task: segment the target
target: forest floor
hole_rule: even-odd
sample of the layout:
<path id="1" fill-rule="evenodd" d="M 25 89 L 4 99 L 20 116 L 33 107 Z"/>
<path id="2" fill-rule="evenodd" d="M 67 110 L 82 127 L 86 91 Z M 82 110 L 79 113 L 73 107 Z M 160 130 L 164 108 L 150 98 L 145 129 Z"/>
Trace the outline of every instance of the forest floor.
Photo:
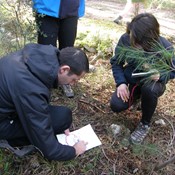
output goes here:
<path id="1" fill-rule="evenodd" d="M 92 18 L 101 19 L 109 21 L 114 21 L 114 19 L 116 19 L 118 14 L 124 9 L 125 4 L 121 3 L 119 3 L 115 0 L 105 0 L 107 1 L 101 0 L 87 0 L 86 3 L 86 17 Z M 162 10 L 161 8 L 161 4 L 158 5 L 160 6 L 147 6 L 141 3 L 140 4 L 139 13 L 146 12 L 152 13 L 157 18 L 160 25 L 161 32 L 166 35 L 174 36 L 175 38 L 175 9 L 168 10 L 170 9 Z M 124 21 L 126 22 L 130 21 L 133 14 L 131 11 L 125 16 Z"/>
<path id="2" fill-rule="evenodd" d="M 71 161 L 61 162 L 56 161 L 48 162 L 39 154 L 33 154 L 21 159 L 12 155 L 7 151 L 4 152 L 4 156 L 0 156 L 3 163 L 0 164 L 0 174 L 7 175 L 11 174 L 16 175 L 134 175 L 174 175 L 175 169 L 174 161 L 158 171 L 154 170 L 155 166 L 175 156 L 175 100 L 175 80 L 168 81 L 166 92 L 160 98 L 152 120 L 150 131 L 143 144 L 139 145 L 131 145 L 128 140 L 130 134 L 136 127 L 141 117 L 141 111 L 137 110 L 136 106 L 132 109 L 117 114 L 111 111 L 109 104 L 111 96 L 115 89 L 115 84 L 113 79 L 109 61 L 111 56 L 102 57 L 98 57 L 97 53 L 88 52 L 84 46 L 90 59 L 90 63 L 96 67 L 96 71 L 88 74 L 73 88 L 75 92 L 75 97 L 71 99 L 67 98 L 58 90 L 53 90 L 51 101 L 53 105 L 65 105 L 71 108 L 73 112 L 73 124 L 70 130 L 76 130 L 90 123 L 103 145 L 101 145 L 86 152 L 82 155 Z M 125 24 L 119 25 L 112 22 L 123 8 L 124 4 L 110 0 L 86 0 L 86 16 L 79 21 L 79 30 L 91 32 L 96 32 L 96 30 L 102 34 L 105 32 L 112 36 L 112 38 L 119 38 L 115 34 L 119 35 L 125 31 Z M 149 9 L 159 20 L 161 27 L 161 33 L 165 36 L 170 37 L 173 43 L 175 34 L 175 12 L 157 9 Z M 113 134 L 111 127 L 112 124 L 121 125 L 121 132 L 117 135 Z M 156 124 L 161 119 L 165 124 Z M 108 30 L 107 26 L 113 26 Z M 100 20 L 104 23 L 99 23 Z"/>

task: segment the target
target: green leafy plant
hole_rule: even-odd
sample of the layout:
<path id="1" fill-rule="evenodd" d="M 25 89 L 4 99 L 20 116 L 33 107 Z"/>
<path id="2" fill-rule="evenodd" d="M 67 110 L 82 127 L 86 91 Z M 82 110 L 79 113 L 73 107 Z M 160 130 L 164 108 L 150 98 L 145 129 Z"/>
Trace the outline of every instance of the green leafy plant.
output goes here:
<path id="1" fill-rule="evenodd" d="M 36 41 L 36 35 L 35 37 L 36 31 L 35 33 L 36 29 L 32 10 L 32 1 L 16 0 L 12 1 L 6 0 L 2 0 L 0 6 L 0 13 L 1 17 L 0 22 L 0 54 L 3 55 L 9 52 L 17 50 L 23 47 L 27 43 Z"/>

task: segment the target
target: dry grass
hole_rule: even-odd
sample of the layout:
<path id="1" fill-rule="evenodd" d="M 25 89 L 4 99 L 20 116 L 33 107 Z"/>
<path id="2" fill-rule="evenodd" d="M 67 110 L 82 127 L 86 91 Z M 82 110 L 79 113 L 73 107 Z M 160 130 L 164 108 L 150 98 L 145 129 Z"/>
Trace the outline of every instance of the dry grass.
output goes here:
<path id="1" fill-rule="evenodd" d="M 43 158 L 40 154 L 34 154 L 21 159 L 16 157 L 7 151 L 2 150 L 0 154 L 0 174 L 5 175 L 133 175 L 173 175 L 175 171 L 174 162 L 164 168 L 156 172 L 153 170 L 156 165 L 172 157 L 175 153 L 174 143 L 175 109 L 175 105 L 174 101 L 175 97 L 175 81 L 172 81 L 167 84 L 167 89 L 164 95 L 160 99 L 156 111 L 154 115 L 150 132 L 143 145 L 131 145 L 128 141 L 129 134 L 134 130 L 141 117 L 141 112 L 134 109 L 130 111 L 126 111 L 118 114 L 114 113 L 110 110 L 109 103 L 112 92 L 115 90 L 115 86 L 110 67 L 109 60 L 111 55 L 105 52 L 105 59 L 103 56 L 97 57 L 98 49 L 96 53 L 91 53 L 87 52 L 91 63 L 95 65 L 97 69 L 96 72 L 87 74 L 85 78 L 80 81 L 74 89 L 76 95 L 73 99 L 69 99 L 63 96 L 61 91 L 57 90 L 52 91 L 52 104 L 69 106 L 73 112 L 73 121 L 72 130 L 78 129 L 90 123 L 103 144 L 99 147 L 94 148 L 73 160 L 64 162 L 57 162 L 55 161 L 49 162 Z M 117 28 L 114 24 L 108 22 L 105 28 L 101 20 L 90 20 L 85 18 L 84 20 L 80 21 L 82 33 L 90 33 L 92 28 L 102 35 L 107 33 L 109 34 L 109 38 L 113 40 L 110 47 L 113 47 L 120 35 L 126 29 L 122 27 Z M 122 131 L 120 135 L 116 136 L 113 135 L 110 128 L 111 124 L 118 124 L 122 126 Z M 164 126 L 154 124 L 157 119 L 163 119 L 167 125 Z"/>
<path id="2" fill-rule="evenodd" d="M 153 119 L 151 130 L 143 145 L 133 146 L 135 145 L 130 145 L 127 139 L 129 135 L 129 131 L 133 130 L 139 121 L 141 113 L 135 110 L 123 112 L 119 114 L 115 114 L 110 110 L 109 105 L 110 96 L 114 89 L 114 84 L 108 60 L 102 64 L 96 64 L 97 70 L 95 73 L 90 73 L 74 88 L 76 95 L 74 99 L 68 99 L 62 95 L 60 91 L 56 90 L 52 91 L 52 104 L 67 105 L 73 110 L 73 116 L 74 120 L 71 130 L 77 129 L 90 123 L 98 136 L 102 142 L 102 146 L 91 149 L 84 154 L 74 160 L 63 162 L 57 162 L 55 161 L 49 162 L 38 154 L 31 155 L 22 159 L 17 158 L 6 151 L 3 151 L 3 155 L 1 158 L 4 164 L 0 168 L 5 170 L 5 162 L 10 162 L 6 169 L 9 171 L 4 171 L 4 175 L 8 174 L 21 175 L 91 175 L 131 175 L 129 174 L 144 175 L 148 174 L 157 175 L 168 175 L 173 174 L 175 169 L 173 163 L 169 165 L 157 172 L 152 171 L 156 164 L 166 160 L 174 155 L 174 134 L 173 136 L 175 119 L 175 108 L 172 96 L 174 94 L 174 89 L 175 81 L 171 81 L 168 85 L 165 95 L 161 97 Z M 122 126 L 122 131 L 120 135 L 116 136 L 113 135 L 110 129 L 110 125 L 114 123 Z M 155 125 L 155 121 L 161 118 L 165 120 L 166 126 Z"/>

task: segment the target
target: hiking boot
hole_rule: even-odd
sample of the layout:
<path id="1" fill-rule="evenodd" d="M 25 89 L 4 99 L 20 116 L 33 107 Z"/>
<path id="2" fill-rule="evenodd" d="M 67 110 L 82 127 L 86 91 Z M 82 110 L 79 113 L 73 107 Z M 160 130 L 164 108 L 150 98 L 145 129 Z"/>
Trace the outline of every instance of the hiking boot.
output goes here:
<path id="1" fill-rule="evenodd" d="M 65 95 L 69 98 L 73 98 L 74 97 L 74 93 L 70 85 L 62 85 L 62 89 Z"/>
<path id="2" fill-rule="evenodd" d="M 114 20 L 114 21 L 116 24 L 120 24 L 123 18 L 122 16 L 117 16 L 119 17 Z"/>
<path id="3" fill-rule="evenodd" d="M 141 144 L 146 136 L 147 136 L 148 133 L 150 128 L 148 125 L 144 125 L 140 122 L 136 129 L 135 130 L 131 135 L 130 137 L 130 141 L 134 144 Z"/>

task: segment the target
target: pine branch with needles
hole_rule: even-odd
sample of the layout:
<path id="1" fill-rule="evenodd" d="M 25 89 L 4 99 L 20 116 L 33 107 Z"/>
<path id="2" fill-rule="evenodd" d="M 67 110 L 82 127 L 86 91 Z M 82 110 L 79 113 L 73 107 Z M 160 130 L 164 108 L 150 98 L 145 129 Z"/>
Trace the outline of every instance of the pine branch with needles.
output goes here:
<path id="1" fill-rule="evenodd" d="M 130 63 L 134 65 L 135 67 L 134 73 L 135 72 L 148 72 L 147 76 L 143 77 L 141 81 L 145 83 L 149 83 L 151 81 L 150 76 L 154 74 L 160 73 L 161 76 L 168 80 L 170 72 L 175 71 L 175 66 L 173 63 L 174 50 L 170 48 L 165 48 L 161 45 L 158 43 L 154 43 L 156 44 L 152 45 L 152 50 L 151 52 L 147 52 L 142 49 L 134 48 L 135 47 L 118 46 L 117 57 L 118 55 L 118 60 L 117 64 L 124 63 Z"/>

